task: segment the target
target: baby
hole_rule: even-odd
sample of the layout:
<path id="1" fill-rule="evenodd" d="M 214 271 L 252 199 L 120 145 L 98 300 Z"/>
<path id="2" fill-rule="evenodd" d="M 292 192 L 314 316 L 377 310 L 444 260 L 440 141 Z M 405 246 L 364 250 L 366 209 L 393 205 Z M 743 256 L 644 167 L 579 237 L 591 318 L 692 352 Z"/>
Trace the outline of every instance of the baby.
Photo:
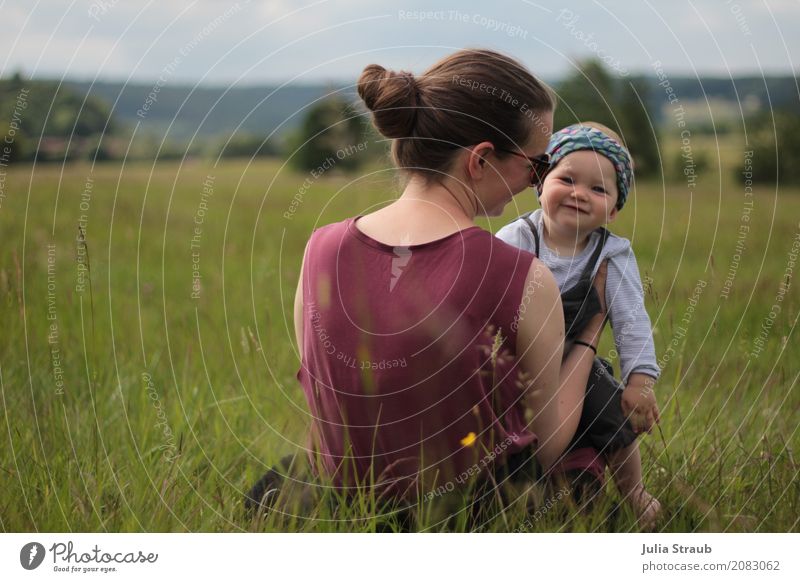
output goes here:
<path id="1" fill-rule="evenodd" d="M 637 433 L 650 430 L 659 419 L 659 413 L 652 387 L 660 373 L 656 360 L 650 320 L 644 306 L 644 295 L 636 261 L 629 241 L 608 232 L 604 226 L 614 221 L 625 203 L 632 179 L 632 160 L 617 134 L 600 124 L 583 123 L 567 127 L 553 134 L 548 147 L 551 167 L 538 190 L 541 209 L 522 216 L 499 231 L 496 235 L 505 242 L 534 253 L 550 268 L 559 286 L 564 306 L 566 337 L 565 353 L 570 350 L 580 329 L 601 306 L 590 282 L 602 260 L 608 259 L 606 302 L 621 366 L 622 386 L 614 379 L 610 364 L 597 358 L 589 381 L 580 426 L 570 448 L 594 447 L 605 455 L 612 470 L 615 482 L 624 498 L 633 508 L 643 525 L 652 525 L 660 512 L 660 503 L 643 486 Z"/>

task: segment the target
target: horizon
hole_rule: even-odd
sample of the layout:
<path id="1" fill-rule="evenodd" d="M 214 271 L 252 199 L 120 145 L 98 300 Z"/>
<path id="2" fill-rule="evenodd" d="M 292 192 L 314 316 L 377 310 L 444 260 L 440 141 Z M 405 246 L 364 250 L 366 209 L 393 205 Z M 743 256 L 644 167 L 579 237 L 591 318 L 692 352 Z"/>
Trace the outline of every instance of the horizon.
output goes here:
<path id="1" fill-rule="evenodd" d="M 7 74 L 0 76 L 0 81 L 5 81 L 11 79 L 19 72 L 22 79 L 28 81 L 74 83 L 99 85 L 99 84 L 139 86 L 152 86 L 157 78 L 150 79 L 146 78 L 124 79 L 111 77 L 94 79 L 85 77 L 26 76 L 24 71 L 11 71 Z M 672 79 L 725 80 L 790 78 L 800 79 L 798 72 L 790 71 L 783 72 L 777 71 L 766 74 L 760 74 L 744 72 L 727 75 L 712 73 L 698 73 L 697 75 L 666 70 L 663 71 Z M 307 87 L 317 87 L 331 85 L 340 88 L 351 87 L 355 88 L 357 79 L 326 79 L 322 79 L 291 82 L 279 80 L 261 80 L 241 81 L 234 83 L 237 88 L 251 88 L 284 86 Z M 221 81 L 200 82 L 190 79 L 177 79 L 166 85 L 172 88 L 189 88 L 220 89 L 227 88 L 232 85 Z M 656 78 L 657 74 L 646 71 L 630 71 L 628 77 Z M 548 84 L 558 83 L 568 77 L 569 71 L 562 76 L 556 77 L 540 77 Z"/>

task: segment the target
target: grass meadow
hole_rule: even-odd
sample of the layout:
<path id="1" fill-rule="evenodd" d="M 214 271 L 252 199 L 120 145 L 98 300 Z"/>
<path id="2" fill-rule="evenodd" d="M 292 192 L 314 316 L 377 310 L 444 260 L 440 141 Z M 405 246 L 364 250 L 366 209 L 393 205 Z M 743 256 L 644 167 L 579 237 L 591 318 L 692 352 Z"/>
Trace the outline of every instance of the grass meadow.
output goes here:
<path id="1" fill-rule="evenodd" d="M 332 169 L 317 177 L 289 170 L 279 161 L 188 161 L 19 166 L 7 170 L 0 200 L 0 426 L 0 528 L 10 531 L 392 531 L 397 522 L 366 497 L 341 505 L 326 492 L 309 502 L 292 495 L 279 499 L 279 510 L 255 521 L 242 514 L 242 495 L 271 464 L 303 447 L 309 419 L 302 391 L 295 379 L 298 363 L 292 324 L 292 305 L 303 247 L 314 227 L 375 209 L 398 194 L 399 183 L 391 171 L 380 166 L 348 176 Z M 666 509 L 659 531 L 798 532 L 800 485 L 798 475 L 800 350 L 795 332 L 800 301 L 793 279 L 800 229 L 800 189 L 757 186 L 750 197 L 731 171 L 742 160 L 736 141 L 721 145 L 707 142 L 713 167 L 699 174 L 692 188 L 686 179 L 641 181 L 612 230 L 634 241 L 663 372 L 656 389 L 662 412 L 661 431 L 641 440 L 646 482 Z M 492 500 L 481 524 L 482 531 L 636 531 L 636 522 L 626 510 L 614 511 L 618 495 L 610 484 L 607 497 L 589 513 L 537 491 L 542 508 L 532 518 L 518 502 L 505 507 Z M 443 501 L 418 510 L 414 529 L 439 532 L 451 510 Z M 532 190 L 519 195 L 502 218 L 478 222 L 494 232 L 517 214 L 537 207 Z M 463 511 L 446 525 L 457 531 L 467 529 Z M 600 352 L 612 350 L 608 329 Z"/>

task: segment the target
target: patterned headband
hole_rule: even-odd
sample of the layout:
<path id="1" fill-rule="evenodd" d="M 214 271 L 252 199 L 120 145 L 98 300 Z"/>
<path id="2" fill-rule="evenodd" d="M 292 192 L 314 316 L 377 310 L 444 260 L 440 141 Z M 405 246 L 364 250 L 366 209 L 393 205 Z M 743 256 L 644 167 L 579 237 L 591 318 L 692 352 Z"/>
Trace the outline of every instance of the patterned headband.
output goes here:
<path id="1" fill-rule="evenodd" d="M 550 155 L 552 168 L 565 156 L 576 151 L 585 150 L 590 150 L 603 155 L 611 161 L 616 171 L 618 191 L 617 209 L 621 209 L 626 201 L 632 180 L 632 164 L 630 156 L 626 149 L 599 129 L 579 124 L 575 124 L 567 127 L 553 134 L 549 142 L 547 151 Z"/>

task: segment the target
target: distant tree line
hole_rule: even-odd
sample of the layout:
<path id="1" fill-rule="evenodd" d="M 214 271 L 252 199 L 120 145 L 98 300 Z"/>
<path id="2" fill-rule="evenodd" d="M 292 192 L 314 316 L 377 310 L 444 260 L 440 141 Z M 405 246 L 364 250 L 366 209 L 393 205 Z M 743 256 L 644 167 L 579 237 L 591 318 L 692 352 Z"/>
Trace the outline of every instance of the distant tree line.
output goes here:
<path id="1" fill-rule="evenodd" d="M 387 146 L 370 126 L 368 115 L 353 104 L 352 96 L 332 95 L 316 102 L 304 112 L 299 128 L 287 135 L 269 139 L 251 131 L 194 140 L 189 144 L 160 139 L 155 135 L 140 131 L 136 136 L 129 125 L 118 122 L 106 100 L 53 81 L 26 80 L 18 74 L 0 81 L 0 130 L 5 162 L 34 161 L 110 160 L 125 157 L 136 159 L 167 159 L 194 156 L 233 158 L 282 157 L 298 170 L 310 172 L 332 159 L 337 170 L 351 171 L 386 154 Z M 657 108 L 665 103 L 660 87 L 649 77 L 615 75 L 597 59 L 579 62 L 573 72 L 554 86 L 559 101 L 554 122 L 555 129 L 581 121 L 597 121 L 618 132 L 634 157 L 636 177 L 641 178 L 658 175 L 679 176 L 684 162 L 679 155 L 659 149 L 663 112 Z M 725 131 L 746 131 L 748 150 L 753 152 L 746 170 L 753 183 L 776 182 L 783 184 L 800 184 L 800 167 L 794 162 L 800 151 L 800 108 L 780 89 L 780 108 L 747 114 L 741 121 L 741 130 L 729 121 Z M 705 170 L 709 165 L 708 152 L 696 151 L 693 162 L 695 171 Z M 725 93 L 729 82 L 720 80 L 703 81 L 704 86 Z M 688 81 L 684 78 L 675 90 L 688 91 Z M 778 87 L 789 87 L 784 79 L 779 79 Z M 697 128 L 697 134 L 706 131 L 709 127 Z M 743 166 L 736 170 L 742 180 Z"/>
<path id="2" fill-rule="evenodd" d="M 113 136 L 119 129 L 112 118 L 108 104 L 91 95 L 85 99 L 54 81 L 27 81 L 17 74 L 10 78 L 0 81 L 0 132 L 3 142 L 11 151 L 11 161 L 26 160 L 74 159 L 98 153 L 101 135 Z M 99 152 L 100 157 L 106 157 L 105 152 Z"/>
<path id="3" fill-rule="evenodd" d="M 657 175 L 670 179 L 682 176 L 687 164 L 681 152 L 667 151 L 662 147 L 656 105 L 659 99 L 665 102 L 659 86 L 646 77 L 612 75 L 598 60 L 580 62 L 576 71 L 555 87 L 559 100 L 554 123 L 556 129 L 580 121 L 596 121 L 618 131 L 634 157 L 636 176 L 640 178 Z M 800 97 L 795 79 L 738 79 L 734 88 L 731 79 L 697 80 L 703 90 L 715 95 L 722 94 L 741 85 L 753 96 L 760 82 L 762 91 L 767 84 L 777 89 L 769 93 L 762 107 L 752 112 L 739 103 L 740 119 L 721 123 L 694 121 L 690 126 L 692 135 L 736 131 L 745 131 L 747 153 L 742 155 L 742 161 L 735 170 L 735 178 L 741 181 L 750 180 L 754 183 L 800 184 L 800 165 L 796 161 L 800 155 Z M 703 173 L 711 166 L 709 151 L 699 150 L 692 152 L 692 172 Z M 674 86 L 678 95 L 689 90 L 690 84 L 684 78 Z"/>

